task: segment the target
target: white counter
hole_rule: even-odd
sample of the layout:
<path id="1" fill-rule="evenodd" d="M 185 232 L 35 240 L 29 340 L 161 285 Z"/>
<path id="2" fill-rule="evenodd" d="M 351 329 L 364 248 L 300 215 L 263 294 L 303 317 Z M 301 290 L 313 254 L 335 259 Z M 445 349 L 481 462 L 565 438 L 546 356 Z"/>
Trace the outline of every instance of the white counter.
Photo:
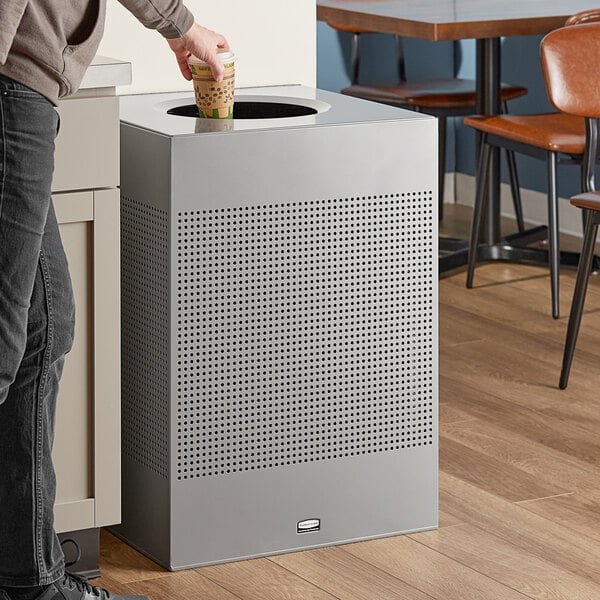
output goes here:
<path id="1" fill-rule="evenodd" d="M 97 55 L 88 68 L 79 89 L 82 89 L 113 87 L 121 85 L 130 85 L 132 81 L 132 72 L 131 63 L 103 56 Z"/>

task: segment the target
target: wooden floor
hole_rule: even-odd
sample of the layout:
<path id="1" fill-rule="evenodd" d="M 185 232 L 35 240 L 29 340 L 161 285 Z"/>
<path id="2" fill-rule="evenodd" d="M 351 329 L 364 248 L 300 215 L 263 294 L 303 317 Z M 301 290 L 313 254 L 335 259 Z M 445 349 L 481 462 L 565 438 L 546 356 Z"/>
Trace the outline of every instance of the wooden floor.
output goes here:
<path id="1" fill-rule="evenodd" d="M 561 275 L 561 319 L 555 322 L 550 315 L 549 276 L 545 268 L 487 263 L 476 270 L 475 289 L 466 291 L 462 272 L 440 280 L 440 528 L 435 531 L 174 573 L 166 572 L 107 533 L 102 536 L 101 560 L 102 578 L 93 582 L 119 593 L 147 594 L 155 600 L 426 600 L 525 600 L 599 600 L 600 592 L 600 280 L 592 281 L 569 387 L 563 392 L 557 388 L 567 317 L 576 272 L 565 269 Z M 454 213 L 451 208 L 445 220 L 452 227 L 465 228 L 469 217 L 460 206 Z"/>

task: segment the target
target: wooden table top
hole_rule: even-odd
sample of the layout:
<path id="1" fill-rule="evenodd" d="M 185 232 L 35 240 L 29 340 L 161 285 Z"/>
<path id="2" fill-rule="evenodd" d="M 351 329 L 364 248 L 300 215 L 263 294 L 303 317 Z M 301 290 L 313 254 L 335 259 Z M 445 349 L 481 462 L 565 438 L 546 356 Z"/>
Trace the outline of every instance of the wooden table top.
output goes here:
<path id="1" fill-rule="evenodd" d="M 543 34 L 562 26 L 568 17 L 581 11 L 600 7 L 600 0 L 317 0 L 317 15 L 319 20 L 381 32 L 432 40 L 450 40 Z"/>

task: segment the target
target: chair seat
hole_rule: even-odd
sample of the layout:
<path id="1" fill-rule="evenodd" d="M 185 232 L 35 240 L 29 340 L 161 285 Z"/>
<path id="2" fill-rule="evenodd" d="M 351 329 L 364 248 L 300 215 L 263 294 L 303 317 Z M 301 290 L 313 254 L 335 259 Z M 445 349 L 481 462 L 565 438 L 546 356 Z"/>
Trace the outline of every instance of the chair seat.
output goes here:
<path id="1" fill-rule="evenodd" d="M 488 117 L 482 116 L 469 116 L 464 119 L 465 124 L 483 132 L 546 150 L 560 153 L 582 155 L 585 148 L 585 118 L 561 113 L 550 113 L 548 114 L 524 115 L 501 115 Z"/>
<path id="2" fill-rule="evenodd" d="M 596 211 L 600 211 L 600 191 L 594 191 L 590 192 L 582 193 L 572 197 L 570 200 L 571 204 L 579 208 L 592 210 Z"/>
<path id="3" fill-rule="evenodd" d="M 426 108 L 452 108 L 461 109 L 474 108 L 476 104 L 476 86 L 473 80 L 450 78 L 435 78 L 397 84 L 379 85 L 353 85 L 342 90 L 343 94 L 374 101 Z M 501 101 L 505 102 L 527 94 L 527 88 L 521 86 L 502 84 L 501 93 Z"/>

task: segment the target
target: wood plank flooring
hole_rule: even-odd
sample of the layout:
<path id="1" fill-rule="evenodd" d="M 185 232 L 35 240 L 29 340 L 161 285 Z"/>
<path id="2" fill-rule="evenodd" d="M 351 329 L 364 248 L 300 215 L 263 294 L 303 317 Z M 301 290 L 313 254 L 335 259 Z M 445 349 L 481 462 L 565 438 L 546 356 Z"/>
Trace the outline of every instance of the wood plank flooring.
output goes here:
<path id="1" fill-rule="evenodd" d="M 600 299 L 600 277 L 592 279 L 569 387 L 561 392 L 557 386 L 575 271 L 565 268 L 561 274 L 561 319 L 555 322 L 550 315 L 550 292 L 547 268 L 498 264 L 481 265 L 476 272 L 474 290 L 465 290 L 465 273 L 457 273 L 440 280 L 440 528 L 434 531 L 173 573 L 168 573 L 106 532 L 101 533 L 101 578 L 93 582 L 117 593 L 147 594 L 155 600 L 596 600 L 600 599 Z M 449 205 L 444 223 L 450 231 L 464 233 L 468 225 L 469 210 Z M 579 242 L 567 239 L 563 245 L 578 247 Z"/>

